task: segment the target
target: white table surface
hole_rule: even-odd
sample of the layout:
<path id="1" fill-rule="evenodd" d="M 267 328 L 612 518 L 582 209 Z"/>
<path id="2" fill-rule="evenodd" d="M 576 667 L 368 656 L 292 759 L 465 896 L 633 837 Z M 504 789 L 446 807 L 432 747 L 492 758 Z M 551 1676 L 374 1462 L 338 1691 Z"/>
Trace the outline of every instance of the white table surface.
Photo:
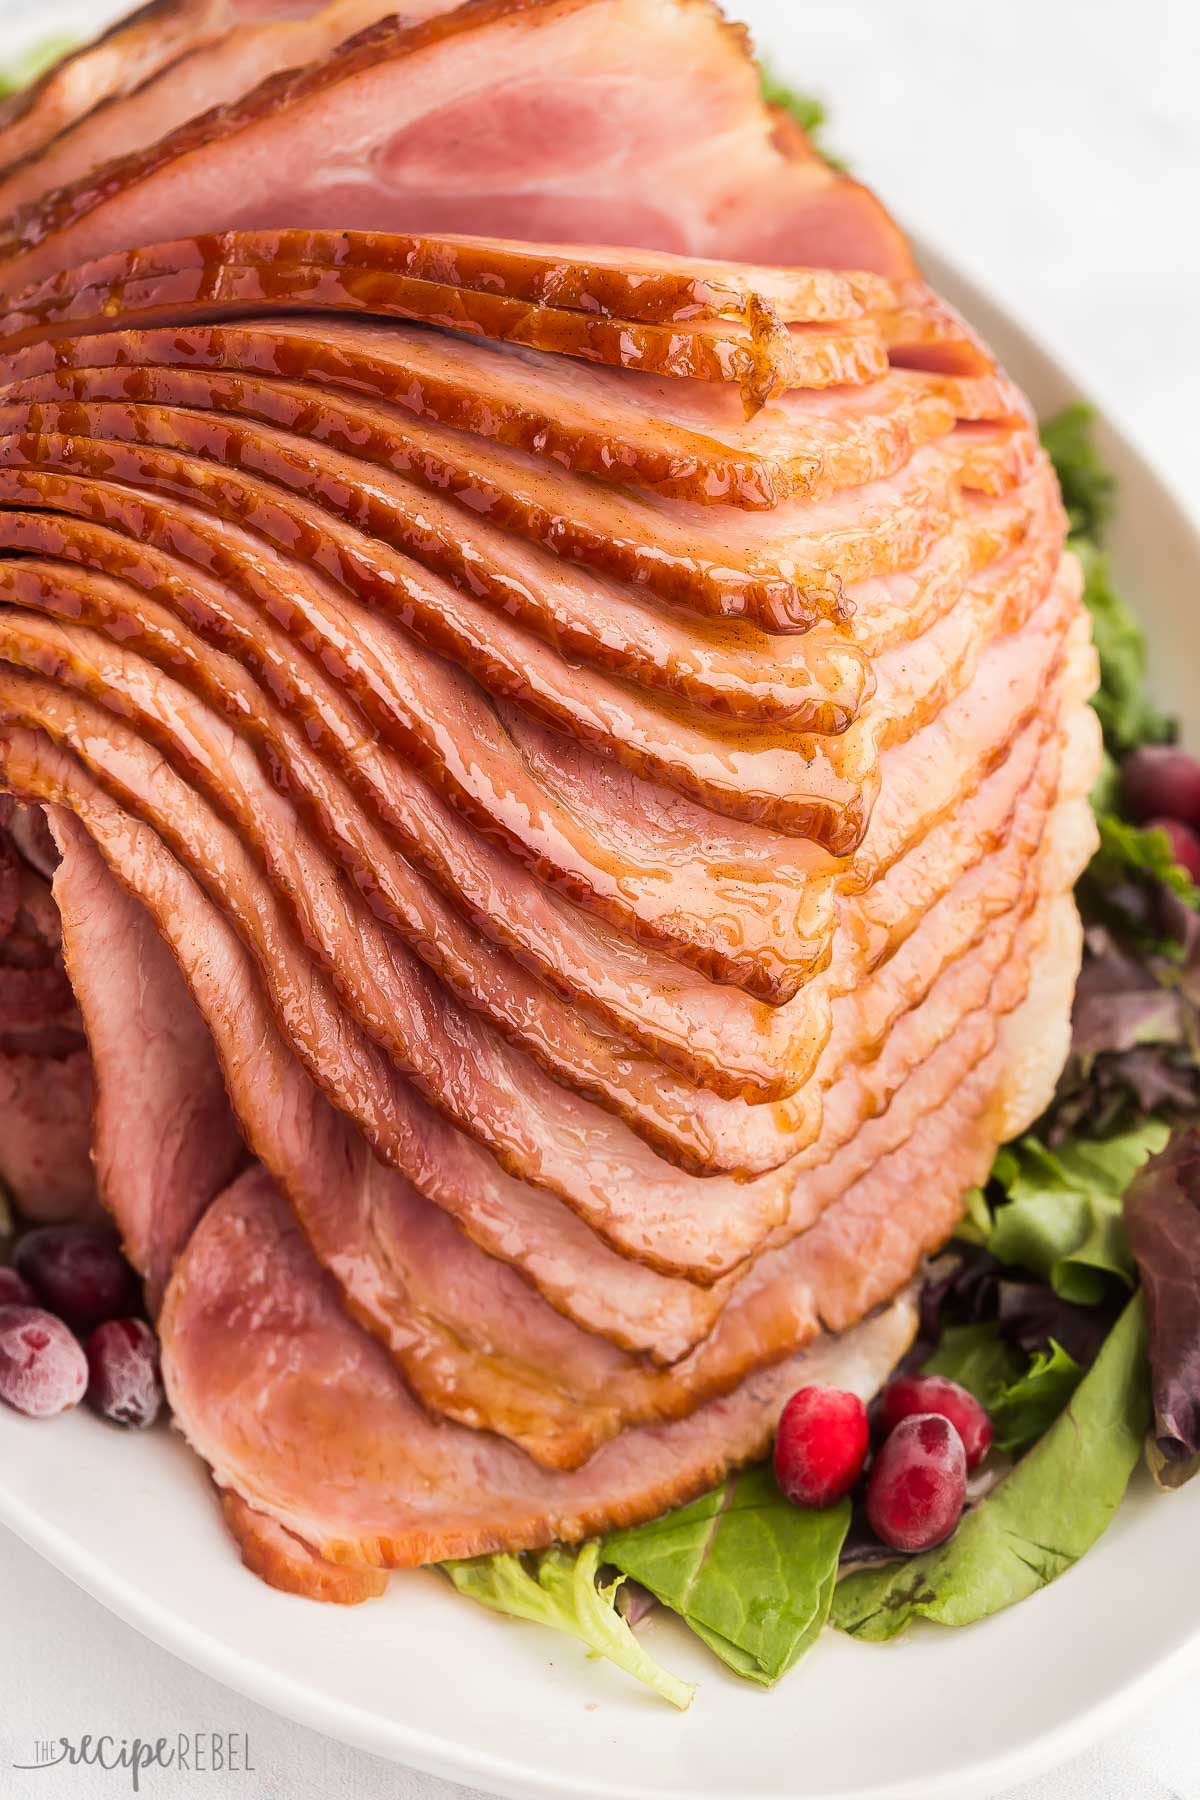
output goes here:
<path id="1" fill-rule="evenodd" d="M 1200 10 L 1185 0 L 1013 0 L 995 8 L 942 0 L 742 0 L 735 5 L 782 72 L 827 97 L 835 118 L 830 138 L 910 225 L 939 245 L 1067 356 L 1200 516 L 1200 119 L 1194 99 L 1200 56 Z M 164 1800 L 469 1800 L 468 1790 L 402 1771 L 275 1718 L 147 1643 L 0 1529 L 0 1798 L 9 1800 L 100 1800 L 129 1792 L 128 1776 L 78 1770 L 19 1773 L 39 1736 L 246 1734 L 254 1772 L 144 1777 L 142 1792 Z M 1192 1683 L 1165 1692 L 1145 1715 L 1089 1755 L 1002 1800 L 1200 1800 L 1200 1735 L 1195 1731 Z M 99 0 L 0 0 L 0 51 L 41 31 L 96 25 L 122 7 Z M 789 1702 L 802 1710 L 803 1674 L 794 1675 Z"/>

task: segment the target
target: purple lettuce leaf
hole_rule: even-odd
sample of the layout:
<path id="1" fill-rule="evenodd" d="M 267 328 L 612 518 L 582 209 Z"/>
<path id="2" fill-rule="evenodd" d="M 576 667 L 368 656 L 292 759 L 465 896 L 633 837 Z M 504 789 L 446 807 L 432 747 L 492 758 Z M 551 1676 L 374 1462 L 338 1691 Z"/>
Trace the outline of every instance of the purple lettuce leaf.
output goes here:
<path id="1" fill-rule="evenodd" d="M 1200 1453 L 1200 1129 L 1194 1128 L 1178 1133 L 1159 1155 L 1149 1160 L 1124 1196 L 1126 1228 L 1146 1296 L 1156 1445 L 1166 1462 L 1181 1463 Z"/>
<path id="2" fill-rule="evenodd" d="M 1050 1108 L 1037 1129 L 1053 1149 L 1075 1136 L 1106 1137 L 1128 1129 L 1149 1115 L 1185 1125 L 1200 1117 L 1200 926 L 1195 913 L 1165 888 L 1139 890 L 1153 910 L 1141 923 L 1163 934 L 1157 948 L 1147 948 L 1148 937 L 1135 941 L 1108 923 L 1091 921 L 1086 932 L 1084 961 L 1076 993 L 1071 1052 Z"/>

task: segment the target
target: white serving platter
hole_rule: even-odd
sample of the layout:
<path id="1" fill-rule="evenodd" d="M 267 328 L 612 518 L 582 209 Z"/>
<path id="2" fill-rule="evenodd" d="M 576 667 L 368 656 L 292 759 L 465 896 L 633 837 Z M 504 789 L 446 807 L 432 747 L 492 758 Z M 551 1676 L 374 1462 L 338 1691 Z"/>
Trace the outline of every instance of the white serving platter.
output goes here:
<path id="1" fill-rule="evenodd" d="M 387 1597 L 355 1610 L 328 1609 L 272 1592 L 240 1569 L 201 1467 L 168 1431 L 127 1437 L 81 1413 L 46 1426 L 0 1410 L 0 1520 L 119 1616 L 206 1673 L 303 1724 L 400 1762 L 518 1800 L 941 1800 L 990 1795 L 1067 1757 L 1145 1700 L 1152 1685 L 1191 1653 L 1200 1664 L 1200 1485 L 1163 1497 L 1140 1475 L 1113 1528 L 1074 1571 L 1018 1608 L 964 1632 L 921 1627 L 887 1648 L 859 1644 L 829 1632 L 809 1659 L 770 1694 L 728 1676 L 673 1619 L 649 1627 L 656 1655 L 700 1685 L 691 1713 L 681 1717 L 568 1640 L 483 1613 L 430 1573 L 397 1576 Z M 1111 420 L 1104 420 L 1101 445 L 1123 484 L 1114 555 L 1123 585 L 1136 597 L 1151 635 L 1160 690 L 1200 736 L 1195 672 L 1199 647 L 1200 540 L 1176 502 Z M 1060 365 L 985 298 L 928 255 L 932 278 L 978 324 L 1042 412 L 1079 391 Z"/>

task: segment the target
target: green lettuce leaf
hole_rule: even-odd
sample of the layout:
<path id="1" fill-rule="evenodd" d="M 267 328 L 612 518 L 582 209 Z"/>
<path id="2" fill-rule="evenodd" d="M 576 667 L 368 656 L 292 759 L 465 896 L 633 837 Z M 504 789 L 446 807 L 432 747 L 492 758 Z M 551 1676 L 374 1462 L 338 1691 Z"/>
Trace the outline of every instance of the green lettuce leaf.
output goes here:
<path id="1" fill-rule="evenodd" d="M 955 1231 L 955 1237 L 965 1242 L 982 1246 L 987 1244 L 991 1231 L 991 1213 L 984 1191 L 977 1187 L 968 1190 L 964 1197 L 964 1214 Z"/>
<path id="2" fill-rule="evenodd" d="M 1044 1434 L 1063 1411 L 1083 1378 L 1083 1370 L 1061 1345 L 1052 1339 L 1049 1350 L 1037 1353 L 1024 1373 L 997 1388 L 985 1402 L 992 1419 L 995 1448 L 1019 1458 Z"/>
<path id="3" fill-rule="evenodd" d="M 1040 427 L 1041 440 L 1055 467 L 1073 533 L 1101 541 L 1113 512 L 1116 493 L 1115 479 L 1103 463 L 1094 445 L 1095 412 L 1087 403 L 1077 402 L 1064 408 Z"/>
<path id="4" fill-rule="evenodd" d="M 1049 1427 L 1065 1407 L 1083 1375 L 1080 1365 L 1052 1338 L 1049 1350 L 1027 1357 L 1004 1338 L 997 1320 L 945 1328 L 938 1346 L 922 1367 L 922 1373 L 943 1376 L 966 1388 L 985 1406 L 992 1419 L 995 1448 L 1019 1458 Z"/>
<path id="5" fill-rule="evenodd" d="M 1091 616 L 1093 635 L 1101 670 L 1100 686 L 1091 703 L 1099 715 L 1107 748 L 1119 759 L 1142 744 L 1171 742 L 1176 732 L 1173 723 L 1152 703 L 1147 692 L 1147 663 L 1145 637 L 1134 612 L 1115 589 L 1107 556 L 1089 538 L 1073 537 L 1069 546 L 1080 558 L 1084 574 L 1084 601 Z"/>
<path id="6" fill-rule="evenodd" d="M 661 1667 L 649 1654 L 614 1607 L 614 1599 L 623 1577 L 605 1586 L 598 1585 L 600 1543 L 594 1540 L 575 1550 L 556 1546 L 534 1557 L 500 1554 L 441 1564 L 458 1592 L 495 1611 L 535 1622 L 577 1637 L 595 1654 L 606 1657 L 681 1710 L 689 1708 L 694 1689 Z"/>
<path id="7" fill-rule="evenodd" d="M 1093 434 L 1096 415 L 1085 403 L 1070 405 L 1041 425 L 1041 440 L 1054 464 L 1068 514 L 1072 548 L 1081 560 L 1085 579 L 1084 599 L 1092 618 L 1093 633 L 1101 668 L 1101 685 L 1092 702 L 1101 719 L 1107 748 L 1116 759 L 1142 744 L 1172 741 L 1175 726 L 1151 702 L 1147 693 L 1147 660 L 1144 634 L 1135 613 L 1114 587 L 1110 566 L 1101 546 L 1115 503 L 1116 482 L 1096 450 Z"/>
<path id="8" fill-rule="evenodd" d="M 603 1557 L 640 1583 L 683 1619 L 734 1672 L 769 1687 L 812 1645 L 828 1617 L 842 1544 L 851 1521 L 848 1501 L 821 1512 L 792 1507 L 780 1493 L 769 1466 L 759 1466 L 732 1477 L 711 1493 L 653 1523 L 611 1535 L 604 1544 Z"/>
<path id="9" fill-rule="evenodd" d="M 1084 1306 L 1101 1303 L 1114 1279 L 1132 1287 L 1136 1273 L 1125 1235 L 1121 1203 L 1126 1188 L 1146 1159 L 1163 1147 L 1169 1136 L 1168 1127 L 1156 1120 L 1149 1120 L 1118 1136 L 1098 1141 L 1072 1140 L 1052 1151 L 1030 1135 L 1000 1150 L 991 1177 L 1007 1198 L 993 1210 L 988 1248 L 1002 1263 L 1022 1267 L 1051 1284 L 1062 1298 Z"/>
<path id="10" fill-rule="evenodd" d="M 848 1575 L 834 1595 L 830 1619 L 841 1630 L 873 1642 L 893 1638 L 918 1616 L 951 1626 L 973 1623 L 1023 1599 L 1070 1568 L 1103 1533 L 1117 1509 L 1139 1456 L 1150 1416 L 1143 1298 L 1136 1294 L 1113 1327 L 1094 1365 L 1076 1388 L 1064 1412 L 1006 1478 L 966 1516 L 948 1543 L 904 1562 Z"/>
<path id="11" fill-rule="evenodd" d="M 1180 896 L 1193 910 L 1200 909 L 1200 893 L 1185 870 L 1174 861 L 1169 838 L 1163 830 L 1140 828 L 1112 814 L 1101 814 L 1097 821 L 1101 842 L 1084 879 L 1087 883 L 1107 887 L 1131 876 L 1161 883 Z"/>
<path id="12" fill-rule="evenodd" d="M 0 99 L 9 96 L 40 78 L 48 69 L 75 48 L 75 39 L 58 36 L 43 40 L 0 70 Z"/>
<path id="13" fill-rule="evenodd" d="M 1007 1388 L 1020 1374 L 1022 1357 L 1001 1335 L 998 1323 L 993 1320 L 963 1325 L 952 1325 L 944 1328 L 938 1345 L 922 1366 L 921 1373 L 936 1375 L 952 1380 L 964 1387 L 989 1409 L 993 1396 Z"/>

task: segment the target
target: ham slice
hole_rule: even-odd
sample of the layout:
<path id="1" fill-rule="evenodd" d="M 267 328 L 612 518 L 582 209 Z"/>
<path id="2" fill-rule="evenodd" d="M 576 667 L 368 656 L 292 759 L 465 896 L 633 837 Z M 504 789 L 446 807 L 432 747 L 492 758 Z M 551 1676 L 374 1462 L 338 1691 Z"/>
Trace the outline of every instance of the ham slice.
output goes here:
<path id="1" fill-rule="evenodd" d="M 31 206 L 17 221 L 6 246 L 6 285 L 12 291 L 72 262 L 170 237 L 185 217 L 192 232 L 286 226 L 469 232 L 482 225 L 493 234 L 534 240 L 603 241 L 707 256 L 908 274 L 912 268 L 901 236 L 871 194 L 777 135 L 744 43 L 712 7 L 657 0 L 483 0 L 423 22 L 385 21 L 308 68 L 270 78 L 240 102 L 184 125 L 148 150 L 134 153 Z M 680 70 L 669 110 L 661 107 L 660 69 Z M 536 113 L 543 128 L 531 141 L 527 120 Z"/>
<path id="2" fill-rule="evenodd" d="M 96 1209 L 95 1183 L 90 1157 L 93 1084 L 91 1060 L 84 1046 L 58 1056 L 16 1051 L 0 1051 L 0 1178 L 23 1216 L 37 1223 L 53 1223 L 94 1216 Z"/>
<path id="3" fill-rule="evenodd" d="M 1081 858 L 1087 854 L 1090 838 L 1075 850 L 1074 859 L 1057 872 L 1059 883 L 1069 883 L 1076 871 Z M 163 916 L 173 919 L 187 919 L 195 913 L 195 899 L 177 901 L 168 906 Z M 825 1191 L 833 1193 L 840 1191 L 846 1180 L 846 1174 L 838 1175 L 839 1167 L 844 1170 L 847 1166 L 844 1157 L 840 1165 L 830 1166 Z M 860 1134 L 861 1142 L 856 1144 L 855 1151 L 865 1159 L 863 1166 L 870 1167 L 869 1133 Z M 1090 778 L 1090 762 L 1085 761 L 1081 769 L 1077 769 L 1072 779 L 1086 783 Z M 229 989 L 229 978 L 227 970 L 221 980 L 222 990 Z M 195 964 L 197 960 L 194 954 L 184 956 L 185 964 Z M 960 1056 L 954 1066 L 961 1076 L 963 1064 Z M 238 1009 L 239 1016 L 245 1016 L 246 1008 L 244 1002 Z M 254 1033 L 255 1046 L 261 1041 L 261 1033 Z M 278 1083 L 267 1084 L 271 1092 L 277 1091 Z M 336 1190 L 338 1184 L 334 1181 L 331 1189 Z M 1009 971 L 1010 976 L 1015 966 L 1010 964 Z M 894 1129 L 895 1120 L 887 1128 Z"/>
<path id="4" fill-rule="evenodd" d="M 0 1181 L 23 1217 L 39 1224 L 94 1217 L 98 1209 L 90 1151 L 94 1083 L 92 1063 L 62 962 L 60 922 L 46 881 L 44 823 L 41 808 L 21 806 L 6 795 L 0 796 Z"/>
<path id="5" fill-rule="evenodd" d="M 225 1520 L 240 1549 L 244 1565 L 268 1585 L 288 1593 L 327 1603 L 353 1605 L 381 1595 L 386 1589 L 388 1577 L 385 1571 L 330 1563 L 272 1517 L 252 1507 L 230 1488 L 220 1494 Z"/>
<path id="6" fill-rule="evenodd" d="M 120 100 L 185 53 L 217 38 L 232 26 L 236 14 L 229 0 L 152 0 L 112 25 L 104 34 L 54 63 L 38 80 L 0 102 L 0 162 L 8 166 L 34 154 L 107 101 Z"/>
<path id="7" fill-rule="evenodd" d="M 83 295 L 203 270 L 219 281 L 222 268 L 259 269 L 270 279 L 276 268 L 292 265 L 378 272 L 424 283 L 598 317 L 688 328 L 699 322 L 731 321 L 764 334 L 779 324 L 838 323 L 897 311 L 902 305 L 919 306 L 940 317 L 945 307 L 916 279 L 899 284 L 862 272 L 730 263 L 620 246 L 545 244 L 461 235 L 420 236 L 401 232 L 284 230 L 212 233 L 119 251 L 54 275 L 13 302 L 50 325 L 77 314 Z"/>
<path id="8" fill-rule="evenodd" d="M 0 171 L 0 216 L 7 216 L 53 190 L 89 176 L 115 158 L 136 154 L 200 113 L 235 100 L 275 71 L 297 67 L 322 56 L 348 37 L 387 16 L 392 9 L 387 0 L 239 0 L 160 0 L 45 78 L 42 97 L 30 96 L 30 111 L 49 119 L 53 95 L 70 85 L 91 91 L 75 117 L 64 116 L 55 134 L 38 142 L 27 124 L 24 134 L 0 127 L 0 153 L 11 165 Z M 112 76 L 120 85 L 98 92 L 106 43 Z M 420 3 L 409 0 L 409 16 L 421 11 Z M 84 84 L 85 63 L 92 66 Z"/>
<path id="9" fill-rule="evenodd" d="M 333 1563 L 380 1569 L 571 1540 L 650 1517 L 712 1486 L 728 1468 L 762 1453 L 785 1398 L 800 1382 L 824 1380 L 869 1396 L 905 1348 L 916 1324 L 912 1301 L 903 1297 L 860 1330 L 789 1360 L 682 1421 L 632 1432 L 572 1474 L 542 1471 L 518 1449 L 427 1417 L 411 1400 L 385 1353 L 348 1320 L 284 1204 L 263 1175 L 251 1172 L 217 1202 L 196 1231 L 168 1292 L 162 1323 L 165 1380 L 176 1420 L 218 1479 Z"/>
<path id="10" fill-rule="evenodd" d="M 68 858 L 55 874 L 55 896 L 61 911 L 70 972 L 99 1076 L 91 1138 L 99 1192 L 120 1230 L 126 1255 L 143 1278 L 150 1313 L 158 1309 L 173 1263 L 207 1205 L 228 1183 L 243 1158 L 242 1136 L 230 1108 L 208 1032 L 190 1004 L 187 990 L 166 947 L 143 916 L 125 915 L 112 930 L 102 907 L 75 909 Z M 61 847 L 65 845 L 60 822 L 51 820 Z"/>
<path id="11" fill-rule="evenodd" d="M 357 975 L 353 955 L 349 960 L 335 948 L 342 939 L 340 908 L 324 913 L 324 924 L 318 901 L 316 911 L 306 911 L 299 926 L 307 940 L 325 944 L 329 972 L 340 975 L 344 995 L 356 995 L 354 1007 L 362 1024 L 397 1058 L 400 1066 L 417 1071 L 411 1042 L 403 1037 L 403 1028 L 397 1023 L 405 1018 L 412 1002 L 407 996 L 422 986 L 421 970 L 411 963 L 402 966 L 369 921 L 364 919 L 353 933 L 369 949 L 369 959 L 375 958 L 371 973 L 365 964 Z M 218 760 L 211 761 L 212 752 L 176 749 L 173 760 L 190 770 L 204 769 L 208 772 L 203 780 L 210 793 L 238 810 L 243 830 L 252 842 L 258 841 L 269 868 L 275 868 L 280 895 L 294 891 L 303 895 L 319 895 L 330 888 L 331 870 L 323 873 L 316 849 L 303 851 L 310 858 L 308 868 L 301 866 L 283 879 L 281 857 L 296 858 L 298 845 L 307 841 L 304 826 L 297 821 L 283 824 L 277 850 L 268 849 L 259 838 L 259 821 L 270 821 L 271 814 L 281 815 L 281 803 L 277 803 L 261 778 L 254 778 L 252 762 L 241 756 L 241 776 L 236 777 L 237 785 L 246 797 L 240 801 L 230 800 L 230 770 L 237 766 L 237 753 L 232 741 L 224 748 L 221 736 L 211 736 L 216 726 L 213 721 L 206 729 Z M 81 650 L 95 697 L 105 700 L 122 693 L 130 695 L 129 705 L 137 714 L 140 677 L 125 653 L 106 651 L 101 644 L 89 643 L 86 633 L 81 642 Z M 64 674 L 72 657 L 69 638 L 55 630 L 46 630 L 30 621 L 22 626 L 23 642 L 19 643 L 11 632 L 11 626 L 5 626 L 5 653 L 15 661 L 32 660 L 32 665 L 49 664 Z M 548 1119 L 558 1115 L 568 1127 L 553 1089 L 544 1089 L 532 1068 L 523 1077 L 513 1064 L 506 1064 L 516 1070 L 501 1083 L 504 1090 L 522 1094 L 526 1088 L 535 1105 L 541 1104 Z M 162 735 L 176 716 L 187 716 L 189 707 L 182 696 L 168 681 L 161 698 L 166 710 L 154 716 L 139 713 L 139 730 L 163 743 L 168 742 Z M 796 1111 L 788 1119 L 790 1134 L 775 1151 L 775 1161 L 804 1143 L 805 1111 Z M 482 1067 L 497 1067 L 497 1046 L 488 1047 L 489 1039 L 475 1039 L 476 1048 L 471 1051 L 471 1066 L 478 1074 Z M 201 862 L 232 869 L 234 850 L 201 852 Z M 955 928 L 946 929 L 946 920 L 940 920 L 941 955 L 950 956 L 955 948 Z M 443 1064 L 441 1071 L 428 1090 L 429 1097 L 448 1104 Z M 755 1154 L 745 1157 L 745 1145 L 738 1143 L 739 1156 L 734 1152 L 730 1158 L 734 1166 L 764 1166 Z M 374 995 L 383 996 L 389 1027 L 384 1031 L 376 1018 Z M 484 1116 L 502 1118 L 512 1103 L 499 1099 L 496 1106 L 484 1108 Z M 968 942 L 978 923 L 969 904 L 963 912 L 963 919 L 968 921 Z M 506 1157 L 515 1155 L 515 1144 L 502 1137 L 493 1143 L 493 1149 L 507 1144 Z M 433 1020 L 438 1009 L 434 990 L 428 990 L 427 1005 Z M 478 1110 L 471 1104 L 471 1110 L 458 1115 L 474 1130 L 469 1114 Z M 31 565 L 15 573 L 19 588 Z M 188 725 L 191 744 L 203 742 L 203 738 L 195 738 L 194 725 Z M 909 996 L 920 988 L 909 975 Z M 470 1023 L 464 1019 L 456 1030 L 470 1030 Z M 810 1111 L 810 1133 L 815 1127 L 815 1117 Z M 196 758 L 206 754 L 210 759 L 199 764 Z M 421 1085 L 426 1076 L 417 1076 L 417 1085 Z M 499 1070 L 507 1065 L 500 1059 Z"/>
<path id="12" fill-rule="evenodd" d="M 623 1423 L 680 1416 L 814 1330 L 818 1294 L 805 1277 L 812 1264 L 804 1236 L 786 1256 L 765 1259 L 742 1301 L 732 1296 L 715 1333 L 697 1353 L 668 1374 L 649 1372 L 540 1308 L 525 1286 L 435 1220 L 408 1186 L 381 1168 L 313 1093 L 255 998 L 209 927 L 210 954 L 191 958 L 197 999 L 214 1033 L 239 1110 L 290 1198 L 321 1259 L 345 1282 L 353 1310 L 385 1340 L 426 1405 L 469 1424 L 503 1432 L 550 1466 L 574 1466 Z M 827 1279 L 819 1290 L 821 1310 L 842 1326 L 853 1321 L 911 1269 L 922 1247 L 955 1216 L 963 1186 L 978 1178 L 991 1155 L 988 1119 L 970 1123 L 1012 1059 L 993 1055 L 965 1082 L 950 1107 L 928 1112 L 910 1140 L 837 1201 L 821 1244 L 847 1209 L 859 1235 L 871 1220 L 886 1221 L 890 1251 L 866 1264 L 848 1263 L 839 1284 Z M 73 919 L 99 916 L 113 936 L 121 925 L 136 939 L 147 917 L 114 883 L 85 837 L 63 821 L 64 871 Z M 1072 956 L 1055 932 L 1039 954 L 1038 994 L 1056 995 Z M 1012 962 L 1005 969 L 1009 1004 L 1023 983 Z M 931 1205 L 931 1170 L 937 1170 L 944 1215 Z M 196 916 L 192 906 L 170 915 L 178 946 L 181 920 Z M 1055 958 L 1055 979 L 1043 980 L 1047 951 Z M 1050 865 L 1051 883 L 1069 878 L 1070 870 Z M 910 1195 L 907 1212 L 895 1206 L 897 1191 Z M 108 996 L 120 1011 L 120 989 Z"/>
<path id="13" fill-rule="evenodd" d="M 954 822 L 950 842 L 940 848 L 941 831 L 930 834 L 910 870 L 903 871 L 904 890 L 910 896 L 898 906 L 886 904 L 887 885 L 863 902 L 855 929 L 863 949 L 878 964 L 925 917 L 941 884 L 952 883 L 993 839 L 1023 781 L 1021 756 L 1012 756 Z M 0 522 L 3 541 L 27 551 L 52 548 L 85 563 L 92 559 L 131 580 L 148 596 L 175 592 L 181 597 L 176 609 L 217 649 L 230 642 L 226 629 L 238 616 L 229 612 L 229 596 L 194 571 L 183 570 L 183 583 L 174 582 L 167 565 L 146 549 L 125 549 L 107 534 L 85 533 L 81 542 L 67 523 L 41 511 L 28 515 L 9 515 Z M 124 643 L 140 638 L 140 650 L 178 672 L 182 667 L 189 671 L 188 679 L 207 699 L 214 699 L 234 718 L 270 719 L 275 714 L 265 694 L 252 691 L 240 669 L 225 659 L 208 659 L 196 644 L 180 663 L 191 640 L 184 625 L 164 625 L 148 640 L 145 629 L 157 603 L 147 598 L 129 606 L 109 601 L 91 584 L 90 622 L 114 630 Z M 352 840 L 348 859 L 338 832 L 326 840 L 352 876 L 356 867 L 367 866 L 374 870 L 372 889 L 377 909 L 385 898 L 384 916 L 428 958 L 428 945 L 445 944 L 453 926 L 444 919 L 435 927 L 427 914 L 428 894 L 422 904 L 421 922 L 409 926 L 411 904 L 396 885 L 400 867 L 378 841 L 358 831 Z M 773 1015 L 770 1040 L 763 1048 L 778 1070 L 796 1064 L 802 1043 L 812 1042 L 808 1061 L 820 1046 L 803 1020 L 811 1014 L 811 983 L 794 1005 Z M 27 560 L 7 576 L 27 604 L 47 605 L 77 617 L 82 601 L 76 584 L 60 599 Z M 242 631 L 232 640 L 241 663 L 250 662 L 275 685 L 287 660 L 286 645 L 278 646 L 270 662 L 263 662 L 256 637 Z M 451 889 L 475 917 L 494 930 L 496 922 L 464 883 L 477 871 L 481 847 L 461 860 Z M 364 796 L 393 833 L 403 824 L 402 816 L 387 811 L 388 781 L 380 770 L 380 785 Z M 273 768 L 294 767 L 296 753 L 285 747 L 297 740 L 293 731 L 287 739 L 272 736 L 269 752 Z M 505 875 L 495 857 L 486 869 L 493 914 L 502 888 L 511 888 L 514 870 Z M 322 806 L 340 817 L 339 833 L 354 827 L 334 789 L 323 787 Z M 153 516 L 143 504 L 137 511 L 137 532 L 144 542 L 156 538 Z M 183 541 L 184 520 L 176 516 L 158 538 L 178 550 Z M 537 905 L 533 893 L 524 891 L 511 916 L 515 927 Z M 208 595 L 219 613 L 206 631 L 196 609 L 201 595 Z M 626 1023 L 643 1028 L 652 993 L 642 986 L 638 1013 L 626 1015 Z M 701 1048 L 699 1016 L 694 1013 L 685 1044 L 695 1056 Z M 722 1039 L 727 1061 L 731 1047 L 729 1011 L 734 999 L 726 994 L 721 1004 L 726 1017 Z M 60 485 L 51 489 L 39 484 L 33 492 L 36 499 L 65 501 Z M 702 1078 L 718 1092 L 724 1091 L 716 1064 Z M 616 945 L 610 942 L 600 969 L 608 969 L 610 982 Z M 552 1033 L 560 1043 L 570 1041 L 571 1029 L 558 1023 Z M 325 683 L 321 705 L 326 714 L 336 701 Z M 574 958 L 570 991 L 578 991 L 581 979 Z M 420 855 L 420 840 L 409 835 L 405 845 Z M 842 961 L 841 985 L 850 981 L 849 965 Z M 540 1036 L 527 1046 L 542 1055 L 543 1040 Z M 549 1002 L 546 996 L 532 1010 L 539 1017 Z M 471 986 L 478 1001 L 481 992 L 478 974 Z M 499 1017 L 518 1024 L 507 1006 Z M 444 978 L 451 971 L 443 960 L 436 965 Z M 660 1082 L 662 1074 L 650 1075 L 651 1086 Z M 302 780 L 301 794 L 312 789 Z M 494 993 L 494 976 L 487 983 Z"/>

